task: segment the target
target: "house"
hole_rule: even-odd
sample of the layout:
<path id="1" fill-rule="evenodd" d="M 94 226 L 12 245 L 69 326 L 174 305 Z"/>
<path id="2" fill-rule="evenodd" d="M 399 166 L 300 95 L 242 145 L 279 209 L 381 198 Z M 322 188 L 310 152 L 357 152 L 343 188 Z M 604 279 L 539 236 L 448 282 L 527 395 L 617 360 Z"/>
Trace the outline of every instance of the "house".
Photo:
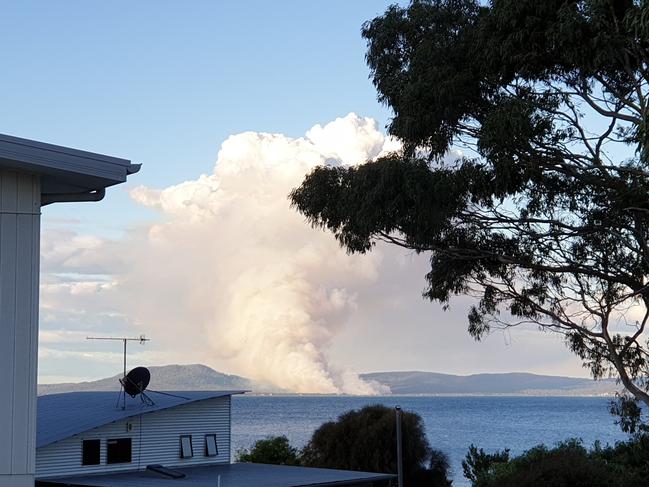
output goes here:
<path id="1" fill-rule="evenodd" d="M 139 397 L 127 397 L 124 409 L 115 392 L 77 392 L 39 396 L 37 406 L 36 485 L 44 487 L 77 486 L 172 486 L 271 487 L 292 487 L 314 485 L 356 485 L 371 486 L 386 485 L 395 476 L 372 473 L 284 466 L 231 463 L 231 398 L 244 390 L 159 393 L 149 392 L 154 404 L 148 404 Z"/>
<path id="2" fill-rule="evenodd" d="M 232 394 L 242 391 L 186 393 L 156 396 L 154 404 L 146 405 L 137 398 L 129 401 L 124 410 L 114 405 L 114 393 L 70 393 L 37 398 L 40 227 L 41 207 L 55 203 L 102 201 L 108 188 L 123 183 L 141 167 L 125 159 L 0 134 L 0 360 L 0 487 L 32 487 L 36 478 L 37 484 L 90 486 L 163 485 L 171 481 L 179 486 L 220 485 L 224 487 L 323 485 L 348 485 L 387 479 L 391 476 L 330 470 L 230 464 L 230 402 Z"/>
<path id="3" fill-rule="evenodd" d="M 125 182 L 129 176 L 138 172 L 141 166 L 128 160 L 0 134 L 0 303 L 0 388 L 2 392 L 0 403 L 0 487 L 33 487 L 35 467 L 35 439 L 38 342 L 40 231 L 41 207 L 55 203 L 74 202 L 95 202 L 103 199 L 108 188 Z"/>
<path id="4" fill-rule="evenodd" d="M 196 392 L 183 392 L 172 395 L 154 395 L 154 405 L 148 406 L 139 399 L 127 396 L 126 408 L 122 410 L 121 401 L 116 405 L 116 392 L 78 392 L 39 396 L 37 410 L 36 479 L 74 475 L 83 475 L 140 470 L 151 464 L 161 464 L 174 467 L 207 464 L 230 464 L 230 408 L 231 396 L 244 391 Z"/>

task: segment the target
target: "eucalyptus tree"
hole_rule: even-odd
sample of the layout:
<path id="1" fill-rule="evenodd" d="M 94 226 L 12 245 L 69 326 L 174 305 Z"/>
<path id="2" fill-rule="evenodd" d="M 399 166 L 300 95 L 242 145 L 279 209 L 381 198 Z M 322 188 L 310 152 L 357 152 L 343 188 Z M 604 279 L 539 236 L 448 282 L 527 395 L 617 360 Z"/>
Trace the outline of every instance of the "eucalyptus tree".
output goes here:
<path id="1" fill-rule="evenodd" d="M 494 329 L 529 324 L 564 335 L 568 348 L 578 355 L 594 377 L 617 376 L 633 399 L 649 405 L 649 363 L 646 327 L 649 316 L 649 134 L 647 99 L 649 95 L 649 2 L 645 0 L 494 0 L 489 3 L 467 0 L 422 0 L 392 7 L 363 26 L 362 33 L 367 42 L 367 61 L 378 96 L 394 112 L 387 131 L 401 141 L 403 150 L 355 167 L 317 167 L 290 196 L 292 203 L 315 226 L 329 229 L 348 252 L 368 252 L 380 240 L 431 256 L 424 296 L 447 306 L 452 295 L 469 294 L 478 298 L 468 312 L 468 332 L 478 340 Z M 638 410 L 627 401 L 619 409 L 636 417 Z"/>

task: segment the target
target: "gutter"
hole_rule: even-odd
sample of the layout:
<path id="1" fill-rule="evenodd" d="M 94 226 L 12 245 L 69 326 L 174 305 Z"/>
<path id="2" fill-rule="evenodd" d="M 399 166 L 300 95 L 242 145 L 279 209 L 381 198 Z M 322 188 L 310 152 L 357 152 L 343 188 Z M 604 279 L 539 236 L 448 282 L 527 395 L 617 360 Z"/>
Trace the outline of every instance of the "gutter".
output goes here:
<path id="1" fill-rule="evenodd" d="M 101 188 L 99 189 L 82 192 L 74 193 L 63 193 L 41 194 L 41 206 L 45 206 L 53 203 L 64 202 L 97 202 L 102 200 L 105 196 L 105 188 Z M 139 172 L 142 164 L 129 164 L 126 168 L 127 175 L 131 175 Z"/>
<path id="2" fill-rule="evenodd" d="M 127 175 L 129 175 L 137 173 L 141 168 L 142 164 L 133 164 L 131 163 L 126 167 Z"/>
<path id="3" fill-rule="evenodd" d="M 53 203 L 64 202 L 97 202 L 102 200 L 105 196 L 105 188 L 85 192 L 77 193 L 41 194 L 41 206 L 45 206 Z"/>

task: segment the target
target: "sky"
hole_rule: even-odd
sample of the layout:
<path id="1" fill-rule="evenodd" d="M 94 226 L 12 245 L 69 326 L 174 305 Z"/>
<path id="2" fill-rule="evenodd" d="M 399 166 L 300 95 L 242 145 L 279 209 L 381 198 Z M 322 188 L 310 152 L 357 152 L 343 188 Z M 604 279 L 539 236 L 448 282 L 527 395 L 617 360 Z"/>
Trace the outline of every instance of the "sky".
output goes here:
<path id="1" fill-rule="evenodd" d="M 360 372 L 391 370 L 423 370 L 461 374 L 514 371 L 583 376 L 588 375 L 557 337 L 534 329 L 495 333 L 478 344 L 466 332 L 467 297 L 454 299 L 448 312 L 422 298 L 427 257 L 384 245 L 365 256 L 348 256 L 328 233 L 310 228 L 289 205 L 286 196 L 316 164 L 355 165 L 396 147 L 385 131 L 391 112 L 378 103 L 364 59 L 365 44 L 359 32 L 363 23 L 384 11 L 391 1 L 333 0 L 325 2 L 284 1 L 102 2 L 15 2 L 4 5 L 0 23 L 0 54 L 4 68 L 0 82 L 0 132 L 121 157 L 143 164 L 142 170 L 123 185 L 109 189 L 103 202 L 53 205 L 43 209 L 39 381 L 46 382 L 89 380 L 117 373 L 121 367 L 120 344 L 86 341 L 85 336 L 137 336 L 144 332 L 152 341 L 129 348 L 129 364 L 203 363 L 223 372 L 240 374 L 304 392 L 380 393 L 357 377 Z"/>

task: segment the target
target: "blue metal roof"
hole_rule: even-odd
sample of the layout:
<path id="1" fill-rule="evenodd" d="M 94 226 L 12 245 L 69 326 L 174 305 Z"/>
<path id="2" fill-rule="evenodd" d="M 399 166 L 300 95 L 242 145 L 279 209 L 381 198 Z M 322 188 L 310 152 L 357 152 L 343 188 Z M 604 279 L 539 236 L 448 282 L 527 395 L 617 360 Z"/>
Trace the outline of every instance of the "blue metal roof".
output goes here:
<path id="1" fill-rule="evenodd" d="M 186 474 L 184 478 L 172 479 L 150 471 L 140 471 L 59 478 L 49 478 L 44 481 L 52 485 L 57 484 L 90 487 L 154 487 L 167 486 L 182 487 L 186 486 L 197 487 L 216 487 L 220 476 L 220 485 L 227 487 L 301 487 L 312 486 L 325 487 L 357 485 L 366 485 L 371 482 L 386 481 L 395 478 L 395 475 L 354 471 L 245 463 L 188 467 L 172 469 Z"/>
<path id="2" fill-rule="evenodd" d="M 7 135 L 0 133 L 0 168 L 23 171 L 41 175 L 42 194 L 76 193 L 91 190 L 98 190 L 106 187 L 125 182 L 128 175 L 138 172 L 140 165 L 125 159 L 75 149 Z"/>
<path id="3" fill-rule="evenodd" d="M 104 425 L 131 417 L 171 408 L 198 401 L 247 392 L 242 390 L 231 391 L 193 391 L 165 392 L 179 397 L 164 395 L 149 391 L 149 395 L 156 403 L 152 406 L 145 406 L 138 397 L 133 399 L 127 396 L 126 410 L 116 405 L 118 396 L 116 391 L 98 392 L 76 392 L 39 396 L 37 403 L 37 434 L 36 447 L 38 448 Z"/>

